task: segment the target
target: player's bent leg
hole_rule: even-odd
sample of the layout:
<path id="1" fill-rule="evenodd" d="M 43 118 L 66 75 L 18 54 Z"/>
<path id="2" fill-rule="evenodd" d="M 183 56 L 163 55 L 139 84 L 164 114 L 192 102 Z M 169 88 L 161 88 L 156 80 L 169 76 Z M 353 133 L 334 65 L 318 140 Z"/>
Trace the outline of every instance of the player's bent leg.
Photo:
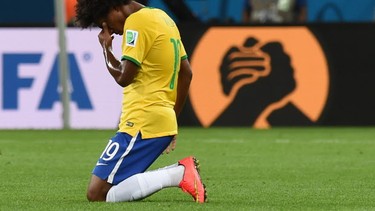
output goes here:
<path id="1" fill-rule="evenodd" d="M 103 180 L 95 175 L 92 175 L 91 180 L 88 187 L 87 194 L 87 199 L 90 201 L 106 201 L 106 197 L 108 192 L 112 186 L 112 185 Z"/>
<path id="2" fill-rule="evenodd" d="M 156 184 L 154 184 L 154 176 L 142 175 L 142 174 L 160 155 L 167 147 L 172 140 L 173 136 L 168 136 L 149 139 L 143 139 L 140 133 L 132 137 L 128 134 L 124 133 L 116 133 L 115 137 L 112 137 L 104 151 L 100 157 L 93 171 L 93 175 L 87 192 L 87 197 L 89 201 L 105 201 L 109 202 L 132 201 L 141 199 L 170 184 L 163 185 L 166 179 L 168 183 L 168 178 L 163 178 L 163 181 L 156 180 Z M 182 168 L 181 178 L 184 170 Z"/>
<path id="3" fill-rule="evenodd" d="M 130 177 L 123 181 L 117 185 L 113 186 L 109 191 L 107 195 L 107 202 L 118 202 L 133 201 L 140 200 L 149 196 L 165 188 L 172 187 L 177 187 L 182 179 L 184 172 L 184 167 L 176 164 L 160 169 L 137 174 Z"/>

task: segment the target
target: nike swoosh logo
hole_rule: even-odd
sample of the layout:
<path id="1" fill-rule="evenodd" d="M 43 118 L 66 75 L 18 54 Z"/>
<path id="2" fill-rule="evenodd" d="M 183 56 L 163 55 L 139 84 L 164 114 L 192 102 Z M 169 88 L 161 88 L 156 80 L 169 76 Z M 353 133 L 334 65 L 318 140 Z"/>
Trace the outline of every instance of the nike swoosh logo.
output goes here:
<path id="1" fill-rule="evenodd" d="M 103 163 L 101 163 L 97 162 L 96 166 L 102 166 L 107 165 L 109 164 Z"/>

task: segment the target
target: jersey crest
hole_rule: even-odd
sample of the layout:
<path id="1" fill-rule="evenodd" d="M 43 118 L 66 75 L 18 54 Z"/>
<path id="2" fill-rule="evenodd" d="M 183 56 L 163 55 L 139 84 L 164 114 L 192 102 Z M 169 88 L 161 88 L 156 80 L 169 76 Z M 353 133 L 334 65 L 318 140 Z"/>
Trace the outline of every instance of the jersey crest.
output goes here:
<path id="1" fill-rule="evenodd" d="M 138 31 L 130 30 L 126 30 L 126 45 L 128 46 L 135 47 L 137 42 L 138 36 Z"/>

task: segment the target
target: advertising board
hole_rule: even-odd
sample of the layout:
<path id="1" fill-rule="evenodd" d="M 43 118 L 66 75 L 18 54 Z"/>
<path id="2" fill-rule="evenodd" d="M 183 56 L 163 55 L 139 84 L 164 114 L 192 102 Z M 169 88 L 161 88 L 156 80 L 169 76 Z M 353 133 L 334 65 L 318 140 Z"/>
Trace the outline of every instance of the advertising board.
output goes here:
<path id="1" fill-rule="evenodd" d="M 0 80 L 0 128 L 40 128 L 57 129 L 62 128 L 62 105 L 59 99 L 61 90 L 59 86 L 58 45 L 57 29 L 52 28 L 0 28 L 0 65 L 1 69 Z M 83 30 L 70 28 L 66 34 L 69 67 L 71 77 L 70 86 L 71 100 L 70 107 L 72 128 L 116 128 L 121 109 L 122 88 L 116 84 L 107 71 L 99 42 L 97 36 L 100 30 Z M 121 47 L 121 40 L 118 36 L 114 41 L 114 46 Z M 117 55 L 121 58 L 121 49 L 114 49 Z"/>

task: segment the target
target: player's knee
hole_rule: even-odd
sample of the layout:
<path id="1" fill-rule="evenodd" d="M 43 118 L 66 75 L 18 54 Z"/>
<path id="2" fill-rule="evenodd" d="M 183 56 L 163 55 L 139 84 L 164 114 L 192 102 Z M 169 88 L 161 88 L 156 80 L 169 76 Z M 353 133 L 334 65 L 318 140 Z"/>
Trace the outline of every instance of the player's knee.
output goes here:
<path id="1" fill-rule="evenodd" d="M 88 200 L 88 201 L 92 202 L 101 201 L 105 201 L 106 199 L 106 194 L 104 193 L 100 193 L 100 192 L 93 189 L 88 189 L 86 196 Z"/>
<path id="2" fill-rule="evenodd" d="M 86 196 L 87 196 L 88 201 L 94 202 L 95 201 L 106 201 L 106 196 L 108 192 L 112 185 L 109 184 L 104 180 L 94 175 L 93 175 L 91 179 L 90 183 L 88 187 Z"/>
<path id="3" fill-rule="evenodd" d="M 86 196 L 88 201 L 92 202 L 97 201 L 96 198 L 96 194 L 92 191 L 88 190 Z"/>

